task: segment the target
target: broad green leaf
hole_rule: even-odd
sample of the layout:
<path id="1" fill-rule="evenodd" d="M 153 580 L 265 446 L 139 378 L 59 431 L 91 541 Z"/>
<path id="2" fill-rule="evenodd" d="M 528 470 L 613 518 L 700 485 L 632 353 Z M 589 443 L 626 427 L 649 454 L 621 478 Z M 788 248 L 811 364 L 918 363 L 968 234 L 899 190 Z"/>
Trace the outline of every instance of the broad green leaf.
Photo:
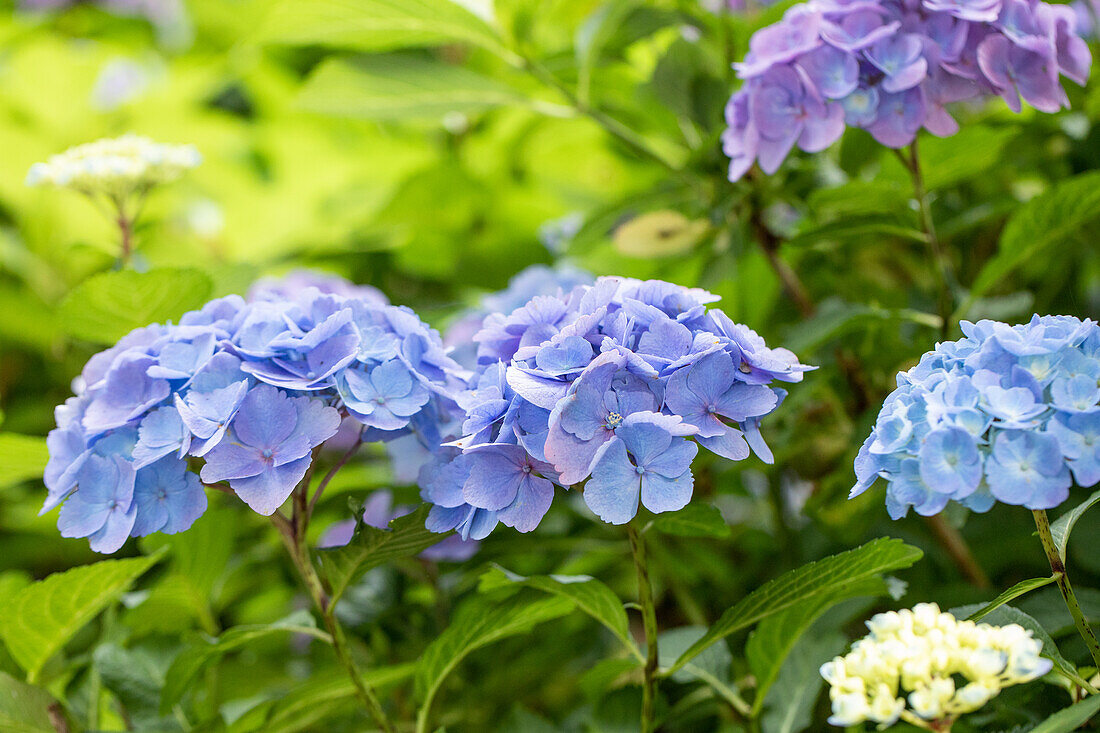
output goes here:
<path id="1" fill-rule="evenodd" d="M 1015 126 L 995 127 L 980 125 L 964 126 L 956 135 L 945 138 L 927 136 L 921 137 L 919 154 L 925 188 L 934 194 L 966 180 L 974 180 L 1004 159 L 1004 149 L 1018 132 Z"/>
<path id="2" fill-rule="evenodd" d="M 535 597 L 522 593 L 500 601 L 484 596 L 475 597 L 462 606 L 453 616 L 451 624 L 425 650 L 419 660 L 415 679 L 417 695 L 423 701 L 418 717 L 422 725 L 426 724 L 433 700 L 446 676 L 468 655 L 478 649 L 505 638 L 525 633 L 537 625 L 568 613 L 574 608 L 574 602 L 563 596 Z"/>
<path id="3" fill-rule="evenodd" d="M 577 65 L 577 94 L 582 101 L 588 99 L 592 73 L 599 60 L 604 47 L 615 34 L 629 15 L 638 8 L 638 0 L 610 0 L 597 8 L 585 21 L 577 31 L 574 45 Z"/>
<path id="4" fill-rule="evenodd" d="M 305 634 L 329 642 L 329 636 L 318 629 L 314 618 L 308 611 L 302 610 L 293 613 L 273 623 L 233 627 L 217 638 L 206 639 L 180 652 L 168 669 L 161 697 L 160 711 L 165 714 L 182 698 L 193 679 L 207 666 L 226 654 L 254 641 L 275 635 L 289 633 Z"/>
<path id="5" fill-rule="evenodd" d="M 50 707 L 56 703 L 52 696 L 45 690 L 22 682 L 0 671 L 0 729 L 6 733 L 53 733 L 57 730 L 50 719 Z"/>
<path id="6" fill-rule="evenodd" d="M 762 733 L 797 733 L 811 726 L 814 705 L 824 685 L 819 669 L 821 665 L 843 651 L 847 641 L 839 634 L 831 632 L 824 634 L 809 634 L 800 639 L 780 671 L 766 704 L 761 720 Z"/>
<path id="7" fill-rule="evenodd" d="M 671 676 L 673 681 L 681 683 L 700 681 L 707 685 L 718 695 L 727 701 L 736 709 L 743 711 L 747 705 L 739 696 L 735 685 L 731 683 L 730 676 L 733 659 L 728 647 L 723 644 L 714 644 Z M 690 626 L 672 629 L 664 632 L 658 637 L 659 664 L 664 667 L 672 663 L 688 648 L 706 632 L 706 628 L 701 626 Z"/>
<path id="8" fill-rule="evenodd" d="M 48 459 L 48 451 L 45 438 L 9 433 L 0 433 L 0 489 L 31 479 L 41 478 Z"/>
<path id="9" fill-rule="evenodd" d="M 1067 561 L 1067 550 L 1070 533 L 1078 520 L 1086 511 L 1100 501 L 1100 491 L 1096 491 L 1085 501 L 1060 516 L 1050 527 L 1051 534 L 1063 563 Z"/>
<path id="10" fill-rule="evenodd" d="M 482 590 L 488 590 L 509 583 L 519 584 L 537 589 L 550 594 L 566 598 L 574 602 L 578 609 L 590 616 L 608 629 L 638 658 L 643 658 L 629 632 L 627 616 L 622 603 L 612 590 L 599 580 L 585 575 L 556 575 L 524 577 L 495 566 L 482 576 Z"/>
<path id="11" fill-rule="evenodd" d="M 981 622 L 996 626 L 1010 625 L 1014 623 L 1032 631 L 1035 638 L 1042 641 L 1041 656 L 1050 659 L 1058 669 L 1066 673 L 1076 676 L 1076 667 L 1062 656 L 1055 642 L 1048 632 L 1030 615 L 1012 606 L 1002 605 L 985 615 Z M 950 613 L 958 618 L 967 618 L 983 608 L 982 604 L 971 604 L 964 606 L 950 609 Z"/>
<path id="12" fill-rule="evenodd" d="M 896 217 L 892 217 L 875 214 L 860 216 L 845 216 L 829 223 L 818 225 L 800 232 L 786 242 L 784 246 L 795 247 L 803 247 L 823 241 L 845 242 L 854 240 L 858 242 L 877 242 L 884 238 L 898 239 L 922 243 L 926 243 L 927 237 L 922 231 L 899 222 Z"/>
<path id="13" fill-rule="evenodd" d="M 1100 217 L 1100 172 L 1088 172 L 1061 181 L 1050 189 L 1022 205 L 1009 220 L 1001 236 L 997 254 L 985 264 L 972 285 L 968 301 L 960 310 L 964 314 L 971 300 L 988 292 L 1016 268 L 1026 263 L 1040 261 L 1046 251 L 1086 232 L 1086 228 Z"/>
<path id="14" fill-rule="evenodd" d="M 461 66 L 419 57 L 404 57 L 380 56 L 353 61 L 330 59 L 321 64 L 308 79 L 297 99 L 297 106 L 310 111 L 330 115 L 382 120 L 430 119 L 438 120 L 450 112 L 472 113 L 493 107 L 521 104 L 527 99 L 509 86 Z"/>
<path id="15" fill-rule="evenodd" d="M 439 542 L 449 535 L 432 532 L 425 527 L 425 521 L 430 508 L 426 503 L 412 513 L 392 520 L 387 529 L 379 529 L 360 522 L 351 541 L 345 546 L 322 550 L 317 553 L 321 571 L 331 590 L 331 603 L 336 603 L 345 591 L 348 585 L 369 570 L 402 558 L 414 555 Z"/>
<path id="16" fill-rule="evenodd" d="M 616 249 L 622 254 L 633 257 L 648 258 L 656 258 L 682 255 L 692 249 L 710 229 L 710 224 L 704 220 L 692 220 L 678 212 L 667 210 L 643 214 L 619 226 L 613 234 L 613 242 Z"/>
<path id="17" fill-rule="evenodd" d="M 136 328 L 178 319 L 187 311 L 199 308 L 207 301 L 212 290 L 211 278 L 200 270 L 189 268 L 158 268 L 143 273 L 130 270 L 104 272 L 92 276 L 73 289 L 59 305 L 58 314 L 62 329 L 71 335 L 87 341 L 107 344 L 115 342 Z"/>
<path id="18" fill-rule="evenodd" d="M 991 602 L 970 615 L 967 620 L 978 622 L 998 607 L 1002 606 L 1027 593 L 1055 582 L 1055 576 L 1028 579 L 1017 583 L 999 595 Z"/>
<path id="19" fill-rule="evenodd" d="M 825 558 L 793 570 L 765 584 L 725 612 L 706 634 L 680 657 L 669 671 L 673 673 L 710 645 L 739 630 L 747 628 L 764 618 L 798 604 L 810 603 L 819 596 L 828 595 L 838 600 L 865 592 L 867 581 L 884 573 L 912 566 L 923 554 L 918 548 L 910 546 L 897 539 L 880 538 L 858 548 Z"/>
<path id="20" fill-rule="evenodd" d="M 859 593 L 856 588 L 846 589 L 841 599 L 825 594 L 798 605 L 793 606 L 773 616 L 763 619 L 749 637 L 745 651 L 747 660 L 757 682 L 752 710 L 754 716 L 759 715 L 769 690 L 777 678 L 784 663 L 804 632 L 831 606 L 841 600 L 858 595 L 876 596 L 888 593 L 886 583 L 881 579 L 873 577 L 866 580 L 865 588 Z"/>
<path id="21" fill-rule="evenodd" d="M 308 0 L 283 0 L 276 4 L 261 26 L 259 41 L 289 45 L 319 45 L 375 52 L 411 47 L 432 46 L 458 42 L 477 45 L 510 58 L 511 54 L 505 50 L 497 33 L 484 19 L 451 0 Z"/>
<path id="22" fill-rule="evenodd" d="M 1094 717 L 1100 710 L 1100 696 L 1090 696 L 1084 700 L 1060 711 L 1048 718 L 1037 726 L 1031 729 L 1030 733 L 1072 733 Z"/>
<path id="23" fill-rule="evenodd" d="M 914 323 L 932 330 L 939 330 L 941 320 L 938 316 L 911 309 L 886 309 L 878 306 L 850 303 L 837 298 L 829 298 L 821 303 L 816 314 L 794 326 L 788 333 L 784 344 L 799 353 L 812 353 L 826 343 L 854 332 L 862 332 L 874 324 L 891 324 Z"/>
<path id="24" fill-rule="evenodd" d="M 135 730 L 159 730 L 172 729 L 171 723 L 159 715 L 158 708 L 168 660 L 165 654 L 155 654 L 145 648 L 127 649 L 111 642 L 97 646 L 93 654 L 93 663 L 104 685 L 111 690 L 126 709 L 128 719 Z"/>
<path id="25" fill-rule="evenodd" d="M 0 633 L 13 657 L 27 672 L 28 681 L 34 683 L 43 665 L 71 639 L 74 634 L 97 615 L 161 558 L 159 553 L 151 556 L 117 560 L 106 560 L 57 573 L 26 587 L 16 594 L 0 616 Z"/>
<path id="26" fill-rule="evenodd" d="M 687 537 L 706 537 L 721 538 L 730 537 L 732 530 L 723 518 L 720 511 L 713 505 L 701 503 L 691 503 L 679 511 L 662 513 L 656 516 L 652 523 L 653 528 L 666 534 Z"/>
<path id="27" fill-rule="evenodd" d="M 321 721 L 359 707 L 356 690 L 344 671 L 333 670 L 313 673 L 307 682 L 271 699 L 260 702 L 229 723 L 231 733 L 250 733 L 254 731 L 266 733 L 298 733 L 299 731 L 321 729 L 317 724 Z M 362 680 L 373 689 L 380 692 L 411 677 L 415 669 L 415 664 L 409 663 L 388 667 L 371 668 L 362 674 Z"/>

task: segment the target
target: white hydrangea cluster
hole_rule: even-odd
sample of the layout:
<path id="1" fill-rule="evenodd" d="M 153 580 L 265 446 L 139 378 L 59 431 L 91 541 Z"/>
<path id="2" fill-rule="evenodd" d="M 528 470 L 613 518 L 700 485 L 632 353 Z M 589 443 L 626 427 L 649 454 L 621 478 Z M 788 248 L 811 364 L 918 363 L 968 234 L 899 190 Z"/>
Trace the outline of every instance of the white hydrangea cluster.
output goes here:
<path id="1" fill-rule="evenodd" d="M 884 728 L 902 719 L 916 726 L 945 731 L 957 716 L 979 709 L 1004 688 L 1038 678 L 1050 670 L 1053 663 L 1039 656 L 1043 642 L 1032 637 L 1032 632 L 1016 624 L 1001 627 L 958 620 L 934 604 L 926 603 L 901 611 L 878 614 L 866 623 L 871 633 L 854 644 L 848 655 L 835 658 L 821 667 L 821 674 L 829 684 L 833 713 L 828 722 L 839 727 L 871 721 Z"/>
<path id="2" fill-rule="evenodd" d="M 103 139 L 73 147 L 31 167 L 26 180 L 27 185 L 67 187 L 87 194 L 104 193 L 111 197 L 120 198 L 144 191 L 152 186 L 179 178 L 186 171 L 199 165 L 202 157 L 194 146 L 158 143 L 146 137 L 133 134 L 127 134 L 117 138 Z"/>

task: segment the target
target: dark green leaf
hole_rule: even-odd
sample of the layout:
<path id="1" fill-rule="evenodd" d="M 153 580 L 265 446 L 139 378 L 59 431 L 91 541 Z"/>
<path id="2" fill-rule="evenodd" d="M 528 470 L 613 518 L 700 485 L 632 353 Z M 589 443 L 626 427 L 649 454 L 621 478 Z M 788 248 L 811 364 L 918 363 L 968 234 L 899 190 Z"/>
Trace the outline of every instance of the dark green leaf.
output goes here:
<path id="1" fill-rule="evenodd" d="M 839 599 L 865 593 L 867 581 L 883 573 L 908 567 L 920 559 L 923 552 L 896 539 L 880 538 L 858 548 L 825 558 L 793 570 L 769 582 L 726 611 L 704 636 L 683 654 L 669 671 L 676 671 L 711 644 L 737 631 L 751 626 L 767 616 L 778 613 L 799 603 L 807 603 L 824 594 Z"/>
<path id="2" fill-rule="evenodd" d="M 1053 583 L 1057 579 L 1053 576 L 1048 577 L 1028 579 L 1017 583 L 999 595 L 991 602 L 966 618 L 976 622 L 980 621 L 991 612 L 1002 605 L 1009 603 L 1018 597 L 1037 589 Z"/>
<path id="3" fill-rule="evenodd" d="M 771 689 L 772 694 L 767 700 L 761 722 L 763 733 L 796 733 L 811 726 L 813 708 L 824 683 L 819 671 L 821 665 L 843 651 L 846 641 L 841 635 L 834 633 L 806 635 L 797 643 Z"/>
<path id="4" fill-rule="evenodd" d="M 412 513 L 392 520 L 387 529 L 379 529 L 360 522 L 351 541 L 345 546 L 323 550 L 317 553 L 321 570 L 331 589 L 331 603 L 336 603 L 350 583 L 369 570 L 405 557 L 412 556 L 437 543 L 449 535 L 431 532 L 424 525 L 430 508 L 426 503 Z"/>
<path id="5" fill-rule="evenodd" d="M 46 661 L 63 647 L 77 631 L 96 616 L 160 559 L 159 553 L 151 556 L 118 560 L 106 560 L 57 573 L 24 588 L 15 595 L 0 616 L 0 633 L 13 657 L 27 671 L 28 681 L 34 682 Z"/>
<path id="6" fill-rule="evenodd" d="M 1100 696 L 1091 696 L 1082 701 L 1056 713 L 1032 729 L 1030 733 L 1072 733 L 1094 717 L 1100 710 Z"/>
<path id="7" fill-rule="evenodd" d="M 275 635 L 289 633 L 306 634 L 325 641 L 329 640 L 328 635 L 318 630 L 314 617 L 307 611 L 301 610 L 270 624 L 249 625 L 233 627 L 217 638 L 202 640 L 180 652 L 167 671 L 161 698 L 160 711 L 165 714 L 182 698 L 193 679 L 207 666 L 226 654 L 254 641 Z"/>
<path id="8" fill-rule="evenodd" d="M 785 340 L 787 347 L 799 353 L 811 353 L 830 341 L 879 323 L 888 324 L 914 323 L 929 329 L 938 330 L 941 322 L 939 316 L 910 309 L 889 309 L 871 305 L 849 303 L 838 298 L 829 298 L 820 304 L 817 313 L 792 328 Z"/>
<path id="9" fill-rule="evenodd" d="M 179 318 L 187 311 L 199 308 L 208 300 L 213 287 L 210 278 L 200 270 L 188 268 L 158 268 L 143 273 L 130 270 L 105 272 L 92 276 L 73 289 L 61 303 L 58 312 L 61 327 L 70 335 L 92 342 L 112 344 L 134 329 Z"/>
<path id="10" fill-rule="evenodd" d="M 701 503 L 690 503 L 684 508 L 675 512 L 661 513 L 655 517 L 652 524 L 653 528 L 666 534 L 687 537 L 708 537 L 721 538 L 730 537 L 732 530 L 723 518 L 720 511 L 713 505 Z"/>
<path id="11" fill-rule="evenodd" d="M 496 565 L 482 576 L 481 590 L 488 590 L 506 584 L 518 584 L 534 588 L 550 594 L 566 598 L 574 602 L 579 610 L 590 616 L 608 629 L 640 660 L 641 655 L 629 632 L 627 616 L 621 602 L 611 589 L 597 579 L 583 575 L 556 575 L 523 577 Z"/>
<path id="12" fill-rule="evenodd" d="M 1070 534 L 1075 524 L 1086 511 L 1100 501 L 1100 491 L 1096 491 L 1085 501 L 1063 514 L 1054 522 L 1050 526 L 1051 534 L 1063 563 L 1067 560 L 1067 548 Z"/>
<path id="13" fill-rule="evenodd" d="M 960 310 L 965 314 L 970 300 L 987 293 L 1016 268 L 1026 263 L 1038 261 L 1049 248 L 1062 244 L 1084 232 L 1088 226 L 1100 217 L 1100 172 L 1089 172 L 1063 180 L 1019 208 L 1008 222 L 1001 236 L 997 254 L 985 264 L 972 285 L 968 303 Z"/>

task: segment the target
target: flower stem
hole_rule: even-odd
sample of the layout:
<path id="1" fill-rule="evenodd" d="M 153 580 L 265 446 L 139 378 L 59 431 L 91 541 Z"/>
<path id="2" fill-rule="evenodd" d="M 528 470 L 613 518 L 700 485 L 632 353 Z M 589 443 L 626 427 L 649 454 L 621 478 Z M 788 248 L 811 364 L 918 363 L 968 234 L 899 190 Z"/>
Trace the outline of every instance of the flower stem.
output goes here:
<path id="1" fill-rule="evenodd" d="M 1096 666 L 1100 669 L 1100 644 L 1083 613 L 1070 582 L 1064 563 L 1052 536 L 1048 518 L 1044 510 L 1033 510 L 1033 515 L 1042 545 L 1062 596 L 1080 634 L 1089 650 Z"/>
<path id="2" fill-rule="evenodd" d="M 658 631 L 651 583 L 648 570 L 644 543 L 633 521 L 626 525 L 632 556 L 637 573 L 639 590 L 638 594 L 641 607 L 647 647 L 646 662 L 644 668 L 643 698 L 641 718 L 641 733 L 651 733 L 655 728 L 656 676 L 658 668 Z"/>
<path id="3" fill-rule="evenodd" d="M 959 282 L 953 266 L 937 235 L 928 194 L 925 184 L 919 157 L 918 140 L 914 139 L 907 156 L 896 150 L 895 152 L 910 175 L 920 215 L 921 225 L 939 276 L 939 313 L 942 319 L 941 335 L 945 340 L 949 334 L 954 304 L 954 294 L 959 290 Z"/>
<path id="4" fill-rule="evenodd" d="M 378 698 L 370 686 L 366 684 L 348 648 L 346 635 L 335 614 L 335 604 L 329 602 L 324 586 L 314 567 L 305 538 L 304 528 L 295 526 L 299 522 L 291 522 L 277 512 L 272 518 L 318 612 L 326 629 L 331 637 L 333 648 L 339 663 L 344 668 L 353 684 L 357 697 L 380 728 L 387 733 L 396 733 L 396 729 L 389 720 Z M 308 478 L 295 490 L 303 495 L 308 485 Z M 296 514 L 296 519 L 301 519 L 303 514 Z"/>

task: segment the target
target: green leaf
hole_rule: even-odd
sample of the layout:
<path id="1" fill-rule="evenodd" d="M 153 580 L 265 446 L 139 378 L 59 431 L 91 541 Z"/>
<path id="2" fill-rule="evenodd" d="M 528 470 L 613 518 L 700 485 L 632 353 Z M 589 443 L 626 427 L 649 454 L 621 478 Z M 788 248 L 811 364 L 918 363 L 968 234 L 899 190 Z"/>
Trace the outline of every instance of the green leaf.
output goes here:
<path id="1" fill-rule="evenodd" d="M 449 112 L 474 113 L 493 107 L 521 104 L 527 100 L 513 88 L 464 67 L 426 58 L 381 56 L 351 61 L 336 59 L 325 60 L 312 74 L 297 98 L 297 105 L 303 109 L 323 114 L 379 120 L 440 119 Z"/>
<path id="2" fill-rule="evenodd" d="M 752 712 L 754 717 L 759 714 L 764 704 L 768 691 L 776 680 L 789 654 L 805 631 L 830 607 L 842 600 L 859 595 L 877 596 L 887 594 L 887 584 L 879 577 L 866 578 L 865 585 L 861 592 L 856 587 L 846 588 L 841 597 L 823 594 L 804 603 L 793 606 L 760 622 L 749 638 L 745 649 L 746 657 L 757 683 Z"/>
<path id="3" fill-rule="evenodd" d="M 1017 624 L 1024 628 L 1032 631 L 1035 638 L 1042 641 L 1041 656 L 1050 659 L 1056 667 L 1064 673 L 1076 676 L 1076 667 L 1064 658 L 1050 634 L 1030 615 L 1012 606 L 1003 605 L 984 615 L 983 623 L 998 626 Z M 950 609 L 949 613 L 959 618 L 967 618 L 983 608 L 982 604 L 971 604 L 969 605 Z"/>
<path id="4" fill-rule="evenodd" d="M 1100 489 L 1082 503 L 1060 516 L 1050 527 L 1051 534 L 1063 563 L 1067 561 L 1067 549 L 1069 537 L 1075 524 L 1086 511 L 1100 501 Z"/>
<path id="5" fill-rule="evenodd" d="M 991 612 L 997 608 L 1012 601 L 1022 595 L 1055 582 L 1055 576 L 1029 579 L 1017 583 L 999 595 L 987 605 L 972 613 L 967 619 L 976 622 L 980 621 Z"/>
<path id="6" fill-rule="evenodd" d="M 621 602 L 612 590 L 599 580 L 585 575 L 521 576 L 495 565 L 482 576 L 481 590 L 489 590 L 510 583 L 531 587 L 553 595 L 566 598 L 574 602 L 577 608 L 610 630 L 639 660 L 642 656 L 629 632 L 627 615 Z"/>
<path id="7" fill-rule="evenodd" d="M 871 305 L 850 303 L 837 298 L 830 298 L 822 301 L 816 314 L 802 321 L 788 332 L 784 344 L 798 353 L 812 353 L 828 342 L 855 332 L 865 332 L 871 325 L 913 323 L 934 330 L 939 330 L 941 320 L 938 316 L 911 309 L 889 309 Z"/>
<path id="8" fill-rule="evenodd" d="M 28 681 L 34 683 L 45 662 L 65 645 L 75 633 L 96 616 L 160 559 L 162 552 L 150 556 L 128 559 L 102 561 L 53 574 L 26 587 L 16 594 L 0 616 L 0 633 L 13 657 L 27 672 Z"/>
<path id="9" fill-rule="evenodd" d="M 598 7 L 594 12 L 589 15 L 577 31 L 574 45 L 576 58 L 578 79 L 577 90 L 578 97 L 583 101 L 588 100 L 592 73 L 600 58 L 605 45 L 613 38 L 626 19 L 638 8 L 638 0 L 612 0 Z"/>
<path id="10" fill-rule="evenodd" d="M 1069 733 L 1076 730 L 1094 717 L 1100 710 L 1100 696 L 1091 696 L 1082 701 L 1060 711 L 1051 716 L 1037 726 L 1031 729 L 1030 733 Z"/>
<path id="11" fill-rule="evenodd" d="M 819 669 L 822 664 L 842 652 L 846 644 L 844 636 L 832 632 L 823 634 L 810 634 L 799 640 L 779 674 L 761 720 L 762 733 L 795 733 L 807 729 L 811 724 L 814 705 L 824 685 Z"/>
<path id="12" fill-rule="evenodd" d="M 168 669 L 161 697 L 160 711 L 165 714 L 182 698 L 191 682 L 207 666 L 228 653 L 254 641 L 275 635 L 287 633 L 306 634 L 327 642 L 331 641 L 328 635 L 318 629 L 312 614 L 302 609 L 270 624 L 245 625 L 233 627 L 217 638 L 206 639 L 180 652 Z"/>
<path id="13" fill-rule="evenodd" d="M 497 33 L 487 22 L 452 0 L 308 0 L 284 0 L 276 4 L 261 27 L 259 41 L 290 45 L 319 45 L 375 52 L 411 47 L 432 46 L 458 42 L 476 45 L 510 58 Z"/>
<path id="14" fill-rule="evenodd" d="M 727 701 L 736 709 L 743 712 L 746 708 L 746 704 L 739 696 L 736 687 L 730 680 L 730 675 L 733 659 L 728 647 L 723 644 L 714 644 L 671 676 L 674 682 L 685 683 L 699 681 L 707 685 L 718 695 Z M 674 661 L 706 632 L 706 628 L 699 626 L 689 626 L 672 629 L 662 633 L 658 639 L 659 665 L 666 666 Z"/>
<path id="15" fill-rule="evenodd" d="M 424 526 L 430 506 L 423 503 L 415 512 L 393 519 L 386 529 L 379 529 L 359 522 L 351 541 L 346 546 L 321 550 L 317 554 L 322 574 L 328 582 L 331 592 L 331 603 L 336 603 L 349 585 L 369 570 L 402 558 L 414 555 L 446 538 L 451 533 L 433 533 Z"/>
<path id="16" fill-rule="evenodd" d="M 57 704 L 52 696 L 45 690 L 22 682 L 0 671 L 0 729 L 6 733 L 54 733 L 57 729 L 51 722 L 50 707 Z"/>
<path id="17" fill-rule="evenodd" d="M 419 660 L 415 680 L 417 694 L 423 701 L 418 717 L 421 723 L 417 728 L 423 730 L 429 715 L 432 702 L 446 676 L 468 655 L 479 648 L 508 637 L 525 633 L 537 625 L 569 613 L 574 606 L 574 601 L 562 596 L 533 598 L 525 592 L 502 601 L 481 595 L 470 600 L 456 612 L 450 625 L 425 650 Z"/>
<path id="18" fill-rule="evenodd" d="M 685 537 L 702 537 L 725 538 L 730 536 L 732 531 L 717 508 L 713 505 L 701 503 L 690 503 L 684 508 L 675 512 L 662 513 L 656 516 L 652 523 L 653 528 L 666 534 Z"/>
<path id="19" fill-rule="evenodd" d="M 323 729 L 318 723 L 327 718 L 341 714 L 344 710 L 353 711 L 359 706 L 356 690 L 344 671 L 333 670 L 313 673 L 307 682 L 273 699 L 263 700 L 245 712 L 228 726 L 232 733 L 259 731 L 266 733 L 296 733 L 300 731 Z M 416 667 L 413 663 L 393 666 L 371 668 L 362 674 L 362 681 L 379 692 L 411 677 Z"/>
<path id="20" fill-rule="evenodd" d="M 967 303 L 959 310 L 965 314 L 971 301 L 989 291 L 1014 270 L 1025 263 L 1040 261 L 1047 250 L 1086 232 L 1086 227 L 1100 218 L 1100 172 L 1093 171 L 1062 180 L 1050 189 L 1022 205 L 1009 220 L 1001 236 L 998 253 L 985 264 L 972 285 Z"/>
<path id="21" fill-rule="evenodd" d="M 801 231 L 784 244 L 790 247 L 805 247 L 822 241 L 845 242 L 854 240 L 858 242 L 876 241 L 885 238 L 899 239 L 917 242 L 923 244 L 927 242 L 927 236 L 921 231 L 901 223 L 895 218 L 879 214 L 859 216 L 848 216 Z"/>
<path id="22" fill-rule="evenodd" d="M 955 135 L 945 138 L 922 136 L 919 153 L 922 172 L 926 189 L 932 192 L 936 192 L 964 181 L 977 179 L 989 169 L 1004 160 L 1004 149 L 1017 133 L 1018 128 L 1013 126 L 1003 127 L 993 127 L 981 125 L 971 125 L 963 128 Z"/>
<path id="23" fill-rule="evenodd" d="M 48 451 L 45 438 L 9 433 L 0 433 L 0 488 L 4 488 L 32 479 L 41 479 L 48 457 Z"/>
<path id="24" fill-rule="evenodd" d="M 163 654 L 155 655 L 146 648 L 127 649 L 111 642 L 97 647 L 93 654 L 93 661 L 104 685 L 114 693 L 127 711 L 127 718 L 136 730 L 157 730 L 172 729 L 171 723 L 160 716 L 158 710 L 167 662 Z"/>
<path id="25" fill-rule="evenodd" d="M 680 657 L 668 672 L 674 672 L 711 644 L 737 631 L 753 625 L 762 619 L 798 604 L 808 603 L 825 594 L 840 599 L 865 592 L 868 580 L 883 573 L 908 567 L 920 559 L 923 553 L 918 548 L 910 546 L 897 539 L 880 538 L 855 549 L 825 558 L 793 570 L 765 584 L 725 612 L 706 634 Z"/>
<path id="26" fill-rule="evenodd" d="M 61 326 L 66 333 L 88 341 L 107 344 L 115 342 L 136 328 L 178 319 L 187 311 L 199 308 L 206 303 L 212 291 L 212 280 L 200 270 L 189 268 L 158 268 L 143 273 L 130 270 L 103 272 L 88 278 L 69 293 L 59 306 L 58 313 Z"/>
<path id="27" fill-rule="evenodd" d="M 613 234 L 613 242 L 616 249 L 623 255 L 642 258 L 657 258 L 683 255 L 693 249 L 710 229 L 710 224 L 704 220 L 692 220 L 677 211 L 665 210 L 646 213 L 636 217 L 618 227 Z"/>

